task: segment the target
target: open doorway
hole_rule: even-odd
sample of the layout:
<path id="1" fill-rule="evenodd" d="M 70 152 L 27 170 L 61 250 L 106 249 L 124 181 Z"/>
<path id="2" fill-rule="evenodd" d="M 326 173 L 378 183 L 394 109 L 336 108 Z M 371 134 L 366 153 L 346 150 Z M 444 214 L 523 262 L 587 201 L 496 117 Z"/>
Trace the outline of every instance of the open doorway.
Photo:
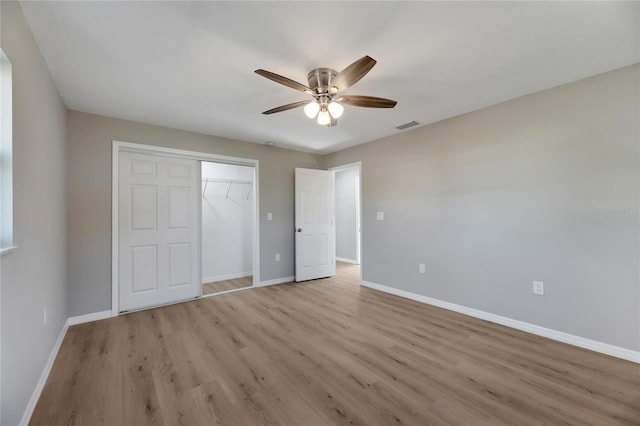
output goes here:
<path id="1" fill-rule="evenodd" d="M 357 162 L 329 169 L 335 173 L 335 210 L 336 250 L 336 264 L 338 273 L 361 277 L 361 168 L 361 163 Z"/>
<path id="2" fill-rule="evenodd" d="M 202 181 L 202 224 L 201 229 L 202 253 L 201 257 L 202 267 L 202 295 L 206 296 L 253 286 L 253 254 L 255 200 L 253 196 L 255 181 L 255 168 L 249 166 L 203 161 L 201 169 Z"/>

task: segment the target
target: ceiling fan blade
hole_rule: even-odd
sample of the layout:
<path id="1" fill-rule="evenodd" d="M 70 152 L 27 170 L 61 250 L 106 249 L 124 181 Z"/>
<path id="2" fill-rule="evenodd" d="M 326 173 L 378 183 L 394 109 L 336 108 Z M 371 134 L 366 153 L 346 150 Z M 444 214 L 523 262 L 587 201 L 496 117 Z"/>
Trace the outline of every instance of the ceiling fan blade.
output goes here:
<path id="1" fill-rule="evenodd" d="M 275 73 L 261 69 L 259 69 L 254 72 L 264 77 L 273 81 L 291 88 L 311 94 L 314 92 L 308 87 L 302 84 L 290 79 Z"/>
<path id="2" fill-rule="evenodd" d="M 374 59 L 368 56 L 364 56 L 347 67 L 338 74 L 331 82 L 332 87 L 336 88 L 334 93 L 342 91 L 353 85 L 368 73 L 376 63 Z"/>
<path id="3" fill-rule="evenodd" d="M 342 96 L 334 101 L 353 106 L 375 108 L 392 108 L 396 106 L 397 102 L 393 100 L 382 98 L 367 96 L 348 95 L 350 96 Z"/>
<path id="4" fill-rule="evenodd" d="M 262 112 L 264 113 L 261 113 L 266 115 L 280 112 L 299 107 L 307 104 L 311 102 L 311 100 L 306 100 L 308 101 L 301 101 L 276 107 L 269 110 Z"/>

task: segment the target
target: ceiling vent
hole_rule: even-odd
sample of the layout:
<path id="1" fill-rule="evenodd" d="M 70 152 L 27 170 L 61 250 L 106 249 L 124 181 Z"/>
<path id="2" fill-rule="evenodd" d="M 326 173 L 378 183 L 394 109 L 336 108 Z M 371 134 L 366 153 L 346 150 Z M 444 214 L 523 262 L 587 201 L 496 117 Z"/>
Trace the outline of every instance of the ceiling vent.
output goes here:
<path id="1" fill-rule="evenodd" d="M 413 127 L 419 124 L 418 122 L 414 121 L 410 121 L 410 122 L 394 127 L 398 130 L 403 130 L 408 128 Z"/>

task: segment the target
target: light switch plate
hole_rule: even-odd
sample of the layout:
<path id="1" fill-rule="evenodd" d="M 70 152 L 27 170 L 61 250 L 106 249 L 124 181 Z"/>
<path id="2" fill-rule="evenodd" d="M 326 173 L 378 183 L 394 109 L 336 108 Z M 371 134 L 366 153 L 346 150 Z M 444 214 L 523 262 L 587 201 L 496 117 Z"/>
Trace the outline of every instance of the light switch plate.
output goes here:
<path id="1" fill-rule="evenodd" d="M 268 212 L 267 215 L 267 220 L 270 221 L 274 218 L 273 217 L 272 212 Z"/>
<path id="2" fill-rule="evenodd" d="M 384 212 L 378 211 L 376 214 L 376 219 L 379 220 L 384 220 Z"/>

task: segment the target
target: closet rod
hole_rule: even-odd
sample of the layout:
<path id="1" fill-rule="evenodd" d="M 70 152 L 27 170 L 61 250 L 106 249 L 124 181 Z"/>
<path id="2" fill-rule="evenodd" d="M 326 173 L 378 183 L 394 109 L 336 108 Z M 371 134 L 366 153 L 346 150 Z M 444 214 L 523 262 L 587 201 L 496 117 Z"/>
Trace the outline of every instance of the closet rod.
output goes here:
<path id="1" fill-rule="evenodd" d="M 202 178 L 203 183 L 204 182 L 209 182 L 230 183 L 251 184 L 254 182 L 247 180 L 226 179 L 214 178 Z"/>
<path id="2" fill-rule="evenodd" d="M 251 185 L 247 194 L 246 199 L 248 200 L 251 194 L 253 187 L 253 182 L 245 180 L 228 179 L 212 178 L 204 178 L 201 180 L 205 183 L 202 196 L 205 197 L 207 186 L 209 182 L 228 183 L 229 185 L 225 198 L 228 198 L 232 184 L 236 183 L 239 184 L 247 184 Z"/>

